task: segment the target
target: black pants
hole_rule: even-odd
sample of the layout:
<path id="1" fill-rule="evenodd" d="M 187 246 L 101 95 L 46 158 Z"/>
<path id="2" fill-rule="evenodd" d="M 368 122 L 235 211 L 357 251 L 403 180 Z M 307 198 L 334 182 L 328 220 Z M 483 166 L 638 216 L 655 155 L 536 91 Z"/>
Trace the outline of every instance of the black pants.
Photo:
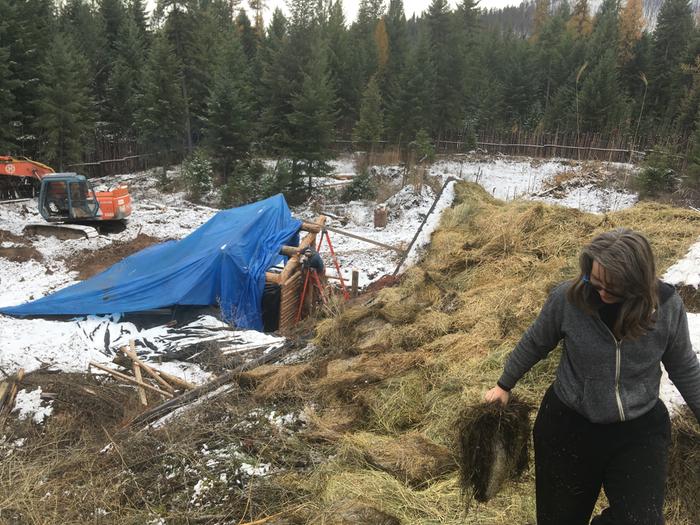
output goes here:
<path id="1" fill-rule="evenodd" d="M 654 408 L 644 415 L 631 421 L 608 424 L 594 424 L 562 403 L 551 386 L 544 397 L 538 413 L 534 428 L 536 479 L 537 525 L 588 525 L 602 485 L 611 506 L 591 521 L 591 525 L 663 525 L 663 506 L 668 465 L 668 448 L 670 441 L 670 420 L 665 405 L 659 400 Z"/>

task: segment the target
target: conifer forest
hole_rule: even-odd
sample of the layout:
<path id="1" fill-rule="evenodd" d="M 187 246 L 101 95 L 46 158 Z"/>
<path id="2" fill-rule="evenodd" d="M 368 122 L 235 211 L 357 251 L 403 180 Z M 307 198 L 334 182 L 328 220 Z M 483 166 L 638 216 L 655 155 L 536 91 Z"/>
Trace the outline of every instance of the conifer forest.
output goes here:
<path id="1" fill-rule="evenodd" d="M 346 20 L 341 0 L 289 0 L 286 12 L 276 9 L 264 24 L 262 13 L 267 7 L 262 0 L 158 0 L 151 13 L 143 0 L 0 0 L 0 154 L 26 155 L 64 170 L 77 163 L 132 154 L 150 155 L 164 163 L 205 156 L 223 181 L 257 180 L 255 159 L 264 156 L 286 160 L 289 169 L 278 174 L 276 186 L 293 185 L 300 175 L 323 172 L 336 140 L 353 141 L 359 150 L 375 143 L 407 144 L 421 137 L 463 141 L 468 148 L 483 129 L 625 135 L 631 147 L 648 137 L 673 137 L 691 172 L 700 172 L 700 30 L 690 1 L 664 0 L 652 24 L 644 15 L 642 0 L 605 0 L 594 10 L 587 0 L 573 2 L 542 0 L 499 11 L 486 9 L 473 0 L 433 0 L 421 15 L 407 18 L 402 0 L 360 0 L 357 20 Z"/>

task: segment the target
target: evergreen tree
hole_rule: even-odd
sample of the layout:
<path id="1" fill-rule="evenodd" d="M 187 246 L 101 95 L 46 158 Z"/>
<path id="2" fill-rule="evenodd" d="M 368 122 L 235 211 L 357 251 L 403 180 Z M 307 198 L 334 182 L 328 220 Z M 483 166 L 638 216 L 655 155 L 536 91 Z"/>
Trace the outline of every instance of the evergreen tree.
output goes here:
<path id="1" fill-rule="evenodd" d="M 419 130 L 425 127 L 426 123 L 433 122 L 433 106 L 435 87 L 435 70 L 432 60 L 429 36 L 426 31 L 420 31 L 416 45 L 409 53 L 406 64 L 396 91 L 391 102 L 388 115 L 388 122 L 391 133 L 399 142 L 405 142 L 413 140 Z"/>
<path id="2" fill-rule="evenodd" d="M 252 92 L 248 72 L 247 59 L 238 38 L 233 37 L 225 40 L 213 80 L 212 91 L 208 101 L 208 118 L 206 130 L 206 141 L 215 158 L 219 159 L 220 168 L 226 181 L 234 164 L 248 155 L 252 141 L 255 135 Z"/>
<path id="3" fill-rule="evenodd" d="M 452 51 L 458 46 L 455 29 L 447 0 L 433 0 L 428 10 L 427 17 L 431 47 L 431 60 L 435 73 L 435 90 L 433 104 L 434 112 L 432 122 L 424 122 L 423 126 L 435 131 L 450 131 L 459 129 L 463 118 L 462 101 L 462 57 Z"/>
<path id="4" fill-rule="evenodd" d="M 619 49 L 619 0 L 603 0 L 603 1 L 594 22 L 593 29 L 588 43 L 587 56 L 587 60 L 590 66 L 595 66 L 604 54 L 612 48 Z"/>
<path id="5" fill-rule="evenodd" d="M 141 31 L 131 18 L 127 18 L 122 25 L 120 31 L 115 52 L 115 59 L 107 87 L 107 100 L 105 101 L 103 113 L 109 125 L 109 130 L 115 135 L 125 137 L 134 138 L 137 132 L 135 117 L 138 107 L 138 100 L 141 95 L 143 80 L 143 68 L 145 64 L 145 51 Z"/>
<path id="6" fill-rule="evenodd" d="M 140 34 L 143 41 L 146 42 L 148 38 L 148 18 L 143 0 L 131 0 L 129 6 L 129 14 L 132 20 L 135 24 Z"/>
<path id="7" fill-rule="evenodd" d="M 10 29 L 13 22 L 13 9 L 8 0 L 0 0 L 0 13 L 4 13 L 4 17 L 0 19 L 0 120 L 3 124 L 0 128 L 0 154 L 13 152 L 16 146 L 15 137 L 16 131 L 12 123 L 19 113 L 15 108 L 15 98 L 13 92 L 19 85 L 17 79 L 13 78 L 9 63 L 11 42 L 9 41 Z"/>
<path id="8" fill-rule="evenodd" d="M 85 137 L 92 123 L 90 111 L 91 105 L 88 86 L 86 81 L 88 77 L 86 63 L 70 40 L 60 33 L 56 33 L 50 45 L 43 65 L 40 70 L 42 82 L 38 92 L 39 97 L 35 102 L 41 118 L 37 124 L 43 157 L 47 163 L 53 164 L 61 172 L 71 163 L 81 159 Z"/>
<path id="9" fill-rule="evenodd" d="M 247 60 L 251 63 L 256 57 L 258 42 L 256 32 L 252 26 L 250 20 L 247 15 L 245 10 L 241 8 L 235 22 L 237 33 Z"/>
<path id="10" fill-rule="evenodd" d="M 667 126 L 675 117 L 679 109 L 680 100 L 682 96 L 683 76 L 681 65 L 686 57 L 686 53 L 693 34 L 693 22 L 691 9 L 688 0 L 666 0 L 661 8 L 654 31 L 651 64 L 651 70 L 649 76 L 649 97 L 652 109 L 658 121 Z"/>
<path id="11" fill-rule="evenodd" d="M 620 88 L 616 63 L 617 55 L 616 49 L 612 48 L 605 52 L 596 65 L 595 64 L 585 76 L 579 96 L 579 106 L 581 131 L 600 132 L 608 132 L 621 127 L 628 115 L 628 110 L 625 98 Z"/>
<path id="12" fill-rule="evenodd" d="M 183 96 L 180 77 L 182 69 L 172 46 L 164 34 L 157 34 L 153 40 L 144 74 L 143 95 L 140 101 L 137 116 L 141 142 L 162 158 L 170 158 L 172 151 L 182 152 L 185 135 L 185 119 L 184 114 L 185 102 Z"/>
<path id="13" fill-rule="evenodd" d="M 370 80 L 364 92 L 360 112 L 360 118 L 353 132 L 353 139 L 358 142 L 367 143 L 373 145 L 381 140 L 384 126 L 383 121 L 382 100 L 376 76 L 373 76 Z"/>
<path id="14" fill-rule="evenodd" d="M 384 20 L 387 33 L 389 50 L 389 61 L 385 71 L 379 80 L 380 84 L 380 92 L 385 94 L 383 101 L 385 108 L 389 108 L 394 98 L 399 94 L 401 89 L 400 82 L 402 73 L 405 66 L 407 50 L 408 45 L 406 31 L 406 20 L 402 0 L 390 0 L 388 10 Z"/>
<path id="15" fill-rule="evenodd" d="M 303 80 L 299 90 L 293 95 L 292 104 L 293 111 L 288 116 L 288 120 L 291 125 L 291 141 L 290 154 L 293 165 L 294 184 L 298 184 L 302 169 L 308 177 L 308 194 L 312 189 L 312 177 L 326 174 L 331 169 L 327 162 L 332 156 L 331 149 L 335 119 L 336 98 L 328 70 L 325 53 L 326 51 L 322 45 L 317 45 L 303 75 Z"/>
<path id="16" fill-rule="evenodd" d="M 261 49 L 261 73 L 259 93 L 261 113 L 262 134 L 272 152 L 280 155 L 285 154 L 288 141 L 288 122 L 286 116 L 292 111 L 289 93 L 289 80 L 295 72 L 287 58 L 289 50 L 289 39 L 286 19 L 281 10 L 276 9 L 273 14 L 267 37 Z"/>
<path id="17" fill-rule="evenodd" d="M 3 42 L 9 42 L 9 58 L 5 65 L 9 67 L 9 78 L 13 80 L 9 87 L 11 95 L 14 99 L 14 114 L 12 127 L 20 153 L 33 156 L 41 154 L 34 134 L 36 126 L 43 118 L 36 103 L 40 96 L 39 90 L 42 86 L 39 73 L 44 64 L 51 45 L 51 37 L 54 33 L 54 17 L 50 0 L 24 0 L 11 2 L 13 8 L 8 14 L 12 16 L 11 32 L 2 36 Z"/>
<path id="18" fill-rule="evenodd" d="M 349 36 L 346 26 L 343 8 L 342 0 L 338 0 L 329 2 L 324 32 L 324 39 L 327 43 L 328 49 L 328 64 L 331 77 L 338 100 L 338 121 L 337 126 L 341 129 L 349 129 L 354 122 L 357 109 L 356 74 L 353 70 L 352 50 L 350 49 Z"/>

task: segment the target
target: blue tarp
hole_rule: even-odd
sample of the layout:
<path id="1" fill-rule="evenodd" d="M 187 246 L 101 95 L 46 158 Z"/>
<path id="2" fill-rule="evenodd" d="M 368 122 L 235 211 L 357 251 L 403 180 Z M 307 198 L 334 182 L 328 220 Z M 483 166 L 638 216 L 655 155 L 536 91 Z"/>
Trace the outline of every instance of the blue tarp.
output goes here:
<path id="1" fill-rule="evenodd" d="M 284 244 L 298 244 L 298 232 L 302 222 L 293 218 L 283 196 L 277 195 L 259 202 L 219 212 L 206 223 L 182 240 L 167 242 L 150 247 L 130 256 L 90 279 L 66 288 L 43 298 L 17 306 L 0 308 L 0 313 L 15 316 L 104 314 L 137 312 L 176 305 L 219 305 L 224 319 L 238 327 L 262 330 L 261 304 L 266 270 L 281 260 L 280 249 Z"/>

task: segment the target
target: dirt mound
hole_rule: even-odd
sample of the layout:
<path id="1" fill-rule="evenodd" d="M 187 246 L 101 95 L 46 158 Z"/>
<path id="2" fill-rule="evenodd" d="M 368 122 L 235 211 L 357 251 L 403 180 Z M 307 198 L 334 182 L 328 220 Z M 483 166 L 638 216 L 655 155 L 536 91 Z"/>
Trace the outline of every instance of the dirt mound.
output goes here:
<path id="1" fill-rule="evenodd" d="M 22 237 L 5 230 L 0 230 L 0 256 L 14 262 L 25 262 L 31 259 L 35 260 L 39 262 L 43 261 L 43 255 L 33 247 L 29 245 L 28 241 Z"/>
<path id="2" fill-rule="evenodd" d="M 136 238 L 131 241 L 125 242 L 115 242 L 110 246 L 96 251 L 92 250 L 85 250 L 69 258 L 65 261 L 69 270 L 78 272 L 77 280 L 85 280 L 105 270 L 114 264 L 135 253 L 150 246 L 165 241 L 145 234 L 139 234 Z"/>

